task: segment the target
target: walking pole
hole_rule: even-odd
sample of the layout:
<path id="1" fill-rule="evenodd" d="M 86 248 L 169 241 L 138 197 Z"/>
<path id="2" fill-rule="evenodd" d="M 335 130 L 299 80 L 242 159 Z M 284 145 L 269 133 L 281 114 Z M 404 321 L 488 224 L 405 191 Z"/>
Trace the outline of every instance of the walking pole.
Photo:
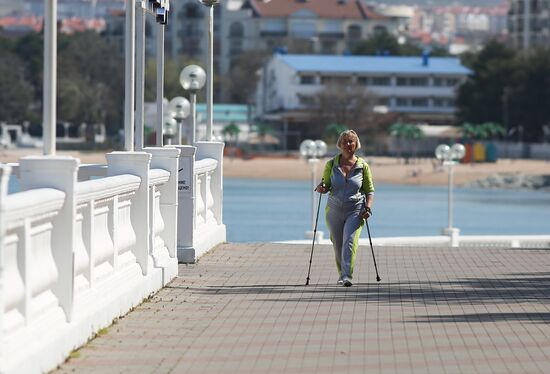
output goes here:
<path id="1" fill-rule="evenodd" d="M 376 274 L 376 279 L 378 283 L 379 281 L 380 283 L 381 279 L 378 273 L 376 261 L 372 243 L 369 225 L 368 223 L 368 219 L 365 219 L 365 221 L 367 228 L 369 239 L 370 245 L 374 263 Z"/>
<path id="2" fill-rule="evenodd" d="M 311 267 L 313 254 L 315 241 L 316 239 L 316 233 L 318 221 L 319 213 L 321 202 L 322 195 L 323 194 L 319 193 L 319 200 L 316 218 L 313 235 L 312 245 L 310 258 L 309 265 L 308 273 L 306 281 L 306 286 L 309 285 Z"/>

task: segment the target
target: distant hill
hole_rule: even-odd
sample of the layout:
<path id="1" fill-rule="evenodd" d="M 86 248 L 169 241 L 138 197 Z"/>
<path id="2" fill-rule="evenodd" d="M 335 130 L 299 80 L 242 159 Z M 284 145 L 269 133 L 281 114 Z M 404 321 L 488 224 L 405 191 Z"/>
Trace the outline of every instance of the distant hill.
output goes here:
<path id="1" fill-rule="evenodd" d="M 367 0 L 366 3 L 373 3 L 393 5 L 414 5 L 425 6 L 429 5 L 436 6 L 462 5 L 473 6 L 495 6 L 500 5 L 506 2 L 505 0 L 456 0 L 452 1 L 442 0 Z"/>

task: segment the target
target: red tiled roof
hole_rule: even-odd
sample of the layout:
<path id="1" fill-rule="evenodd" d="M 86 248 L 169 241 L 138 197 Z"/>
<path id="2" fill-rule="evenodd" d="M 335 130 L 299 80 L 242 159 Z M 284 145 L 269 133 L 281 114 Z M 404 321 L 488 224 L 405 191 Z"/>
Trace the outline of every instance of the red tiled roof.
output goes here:
<path id="1" fill-rule="evenodd" d="M 351 19 L 382 19 L 386 18 L 368 7 L 360 0 L 249 0 L 248 3 L 258 17 L 287 17 L 300 10 L 309 10 L 322 18 Z"/>

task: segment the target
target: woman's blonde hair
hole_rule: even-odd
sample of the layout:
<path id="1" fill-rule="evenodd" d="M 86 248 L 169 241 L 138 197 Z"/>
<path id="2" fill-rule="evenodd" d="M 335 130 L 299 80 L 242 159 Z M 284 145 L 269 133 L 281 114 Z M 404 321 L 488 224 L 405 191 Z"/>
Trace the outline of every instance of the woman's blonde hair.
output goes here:
<path id="1" fill-rule="evenodd" d="M 345 130 L 340 134 L 338 139 L 336 145 L 338 149 L 342 150 L 342 143 L 345 137 L 350 136 L 354 136 L 356 140 L 357 146 L 356 150 L 360 149 L 361 147 L 361 143 L 359 138 L 357 134 L 354 130 Z"/>

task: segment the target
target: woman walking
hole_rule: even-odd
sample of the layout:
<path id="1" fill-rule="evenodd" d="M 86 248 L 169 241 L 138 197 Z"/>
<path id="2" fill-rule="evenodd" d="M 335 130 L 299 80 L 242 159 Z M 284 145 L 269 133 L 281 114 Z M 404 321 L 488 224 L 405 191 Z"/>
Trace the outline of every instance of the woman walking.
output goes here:
<path id="1" fill-rule="evenodd" d="M 330 192 L 326 208 L 326 220 L 335 254 L 336 264 L 339 275 L 338 284 L 348 287 L 352 285 L 353 272 L 360 233 L 365 220 L 372 216 L 372 207 L 374 191 L 374 186 L 370 169 L 367 163 L 361 158 L 354 154 L 361 147 L 359 138 L 355 131 L 348 130 L 341 133 L 338 139 L 337 146 L 341 153 L 326 163 L 324 170 L 322 183 L 317 186 L 316 191 L 322 193 Z"/>

